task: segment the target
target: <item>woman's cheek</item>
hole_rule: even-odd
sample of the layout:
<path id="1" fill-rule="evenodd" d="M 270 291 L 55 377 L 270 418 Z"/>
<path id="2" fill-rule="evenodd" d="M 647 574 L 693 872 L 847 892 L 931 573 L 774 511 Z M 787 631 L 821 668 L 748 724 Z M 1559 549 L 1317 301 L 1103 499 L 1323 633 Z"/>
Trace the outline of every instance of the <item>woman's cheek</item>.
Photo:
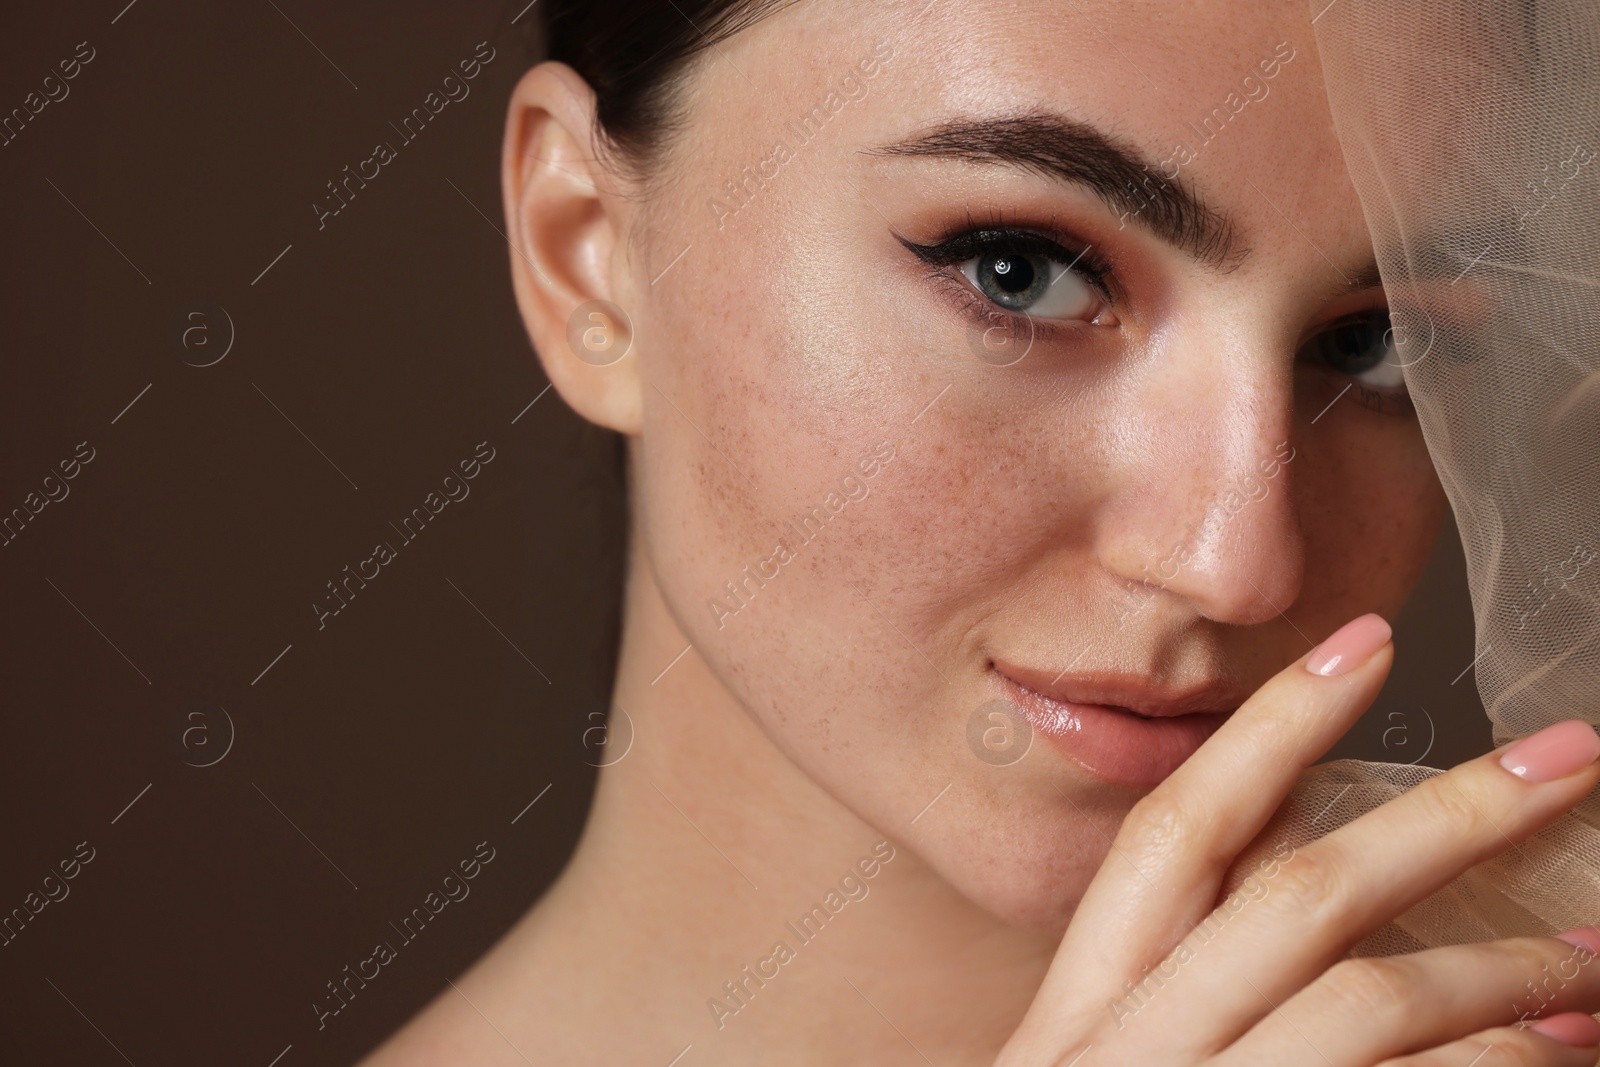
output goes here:
<path id="1" fill-rule="evenodd" d="M 1329 629 L 1353 610 L 1377 610 L 1392 617 L 1405 602 L 1429 558 L 1448 505 L 1415 421 L 1396 419 L 1380 421 L 1364 412 L 1349 412 L 1343 420 L 1325 428 L 1305 446 L 1311 458 L 1304 480 L 1297 486 L 1307 550 L 1307 585 L 1301 600 L 1320 617 L 1326 615 Z"/>

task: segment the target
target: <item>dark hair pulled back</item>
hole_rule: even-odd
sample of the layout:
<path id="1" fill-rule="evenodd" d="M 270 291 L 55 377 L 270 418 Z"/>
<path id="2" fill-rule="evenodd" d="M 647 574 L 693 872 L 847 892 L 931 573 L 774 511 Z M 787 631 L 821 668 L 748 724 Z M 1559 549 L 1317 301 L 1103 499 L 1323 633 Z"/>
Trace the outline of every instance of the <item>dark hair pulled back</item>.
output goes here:
<path id="1" fill-rule="evenodd" d="M 601 143 L 638 177 L 648 178 L 651 162 L 686 122 L 678 90 L 699 57 L 746 28 L 797 0 L 538 0 L 536 31 L 542 35 L 536 55 L 569 64 L 596 93 L 596 125 Z"/>

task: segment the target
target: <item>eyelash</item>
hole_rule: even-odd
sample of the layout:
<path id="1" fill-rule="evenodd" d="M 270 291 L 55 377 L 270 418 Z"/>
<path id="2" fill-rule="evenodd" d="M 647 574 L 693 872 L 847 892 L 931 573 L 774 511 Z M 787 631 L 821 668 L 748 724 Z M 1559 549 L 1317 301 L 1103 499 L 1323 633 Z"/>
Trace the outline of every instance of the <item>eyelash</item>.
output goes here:
<path id="1" fill-rule="evenodd" d="M 1055 320 L 1024 315 L 995 303 L 976 290 L 964 275 L 949 268 L 987 254 L 1010 251 L 1036 254 L 1072 271 L 1090 285 L 1110 307 L 1115 305 L 1114 278 L 1110 264 L 1091 247 L 1063 233 L 1060 242 L 1037 231 L 1015 228 L 998 215 L 979 221 L 969 214 L 966 228 L 934 244 L 922 245 L 895 234 L 901 244 L 933 269 L 927 275 L 950 298 L 957 310 L 979 325 L 992 326 L 998 318 L 1014 330 L 1027 329 L 1040 338 L 1053 339 L 1092 324 L 1081 320 Z"/>
<path id="2" fill-rule="evenodd" d="M 1378 390 L 1364 384 L 1354 378 L 1350 378 L 1350 395 L 1361 405 L 1382 414 L 1396 416 L 1409 416 L 1416 411 L 1414 403 L 1408 392 L 1392 393 Z"/>
<path id="3" fill-rule="evenodd" d="M 1345 389 L 1357 403 L 1380 414 L 1403 417 L 1412 415 L 1416 411 L 1414 402 L 1406 388 L 1402 385 L 1398 391 L 1376 388 L 1365 383 L 1355 376 L 1314 358 L 1306 360 L 1310 365 L 1325 369 L 1347 380 L 1348 385 Z M 1344 316 L 1325 324 L 1309 337 L 1305 343 L 1309 345 L 1313 340 L 1334 330 L 1343 324 L 1360 320 L 1374 312 L 1363 312 Z M 1303 345 L 1296 355 L 1298 361 Z"/>
<path id="4" fill-rule="evenodd" d="M 1383 414 L 1400 416 L 1409 415 L 1415 412 L 1414 403 L 1408 394 L 1390 394 L 1381 392 L 1354 381 L 1352 392 L 1360 404 Z"/>
<path id="5" fill-rule="evenodd" d="M 985 328 L 1001 322 L 1019 335 L 1025 328 L 1035 337 L 1052 340 L 1074 334 L 1094 323 L 1081 320 L 1057 320 L 1020 314 L 988 299 L 959 271 L 952 272 L 950 268 L 986 254 L 1021 251 L 1042 256 L 1078 274 L 1113 310 L 1116 305 L 1115 276 L 1109 262 L 1094 251 L 1093 247 L 1058 231 L 1059 241 L 1033 230 L 1015 228 L 997 214 L 980 221 L 968 215 L 966 228 L 930 245 L 918 244 L 896 234 L 896 240 L 931 268 L 926 276 L 949 298 L 956 311 Z M 1349 390 L 1358 403 L 1380 413 L 1404 416 L 1415 410 L 1408 393 L 1390 393 L 1371 388 L 1351 376 Z"/>

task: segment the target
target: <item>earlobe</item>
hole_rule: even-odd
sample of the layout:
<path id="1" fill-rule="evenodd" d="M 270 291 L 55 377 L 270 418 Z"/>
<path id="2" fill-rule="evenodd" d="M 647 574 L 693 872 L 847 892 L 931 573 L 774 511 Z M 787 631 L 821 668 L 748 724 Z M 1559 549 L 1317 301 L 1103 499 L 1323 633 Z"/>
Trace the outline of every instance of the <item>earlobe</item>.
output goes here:
<path id="1" fill-rule="evenodd" d="M 553 386 L 574 410 L 593 423 L 627 434 L 637 434 L 641 419 L 641 386 L 631 318 L 632 291 L 625 235 L 629 200 L 611 187 L 616 183 L 594 145 L 594 96 L 582 78 L 567 65 L 546 61 L 528 71 L 513 91 L 507 116 L 502 161 L 502 183 L 513 284 L 519 310 L 542 365 Z"/>

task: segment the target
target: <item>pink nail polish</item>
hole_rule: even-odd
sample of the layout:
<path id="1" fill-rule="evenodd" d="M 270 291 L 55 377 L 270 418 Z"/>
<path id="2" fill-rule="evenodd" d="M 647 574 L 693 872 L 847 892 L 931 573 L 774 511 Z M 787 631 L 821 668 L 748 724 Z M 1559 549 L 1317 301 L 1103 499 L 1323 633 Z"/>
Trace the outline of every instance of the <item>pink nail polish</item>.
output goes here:
<path id="1" fill-rule="evenodd" d="M 1567 720 L 1545 728 L 1510 745 L 1499 757 L 1500 766 L 1529 782 L 1547 782 L 1573 774 L 1600 758 L 1600 737 L 1588 723 L 1580 720 Z"/>
<path id="2" fill-rule="evenodd" d="M 1592 1016 L 1578 1012 L 1569 1012 L 1538 1020 L 1530 1024 L 1531 1028 L 1563 1044 L 1576 1047 L 1588 1047 L 1600 1045 L 1600 1024 Z"/>
<path id="3" fill-rule="evenodd" d="M 1589 953 L 1600 956 L 1600 927 L 1594 926 L 1586 926 L 1550 935 L 1561 940 L 1574 947 L 1583 949 Z"/>
<path id="4" fill-rule="evenodd" d="M 1314 649 L 1305 665 L 1308 672 L 1321 676 L 1347 673 L 1363 664 L 1379 649 L 1391 639 L 1391 627 L 1380 615 L 1368 613 L 1347 623 Z"/>

